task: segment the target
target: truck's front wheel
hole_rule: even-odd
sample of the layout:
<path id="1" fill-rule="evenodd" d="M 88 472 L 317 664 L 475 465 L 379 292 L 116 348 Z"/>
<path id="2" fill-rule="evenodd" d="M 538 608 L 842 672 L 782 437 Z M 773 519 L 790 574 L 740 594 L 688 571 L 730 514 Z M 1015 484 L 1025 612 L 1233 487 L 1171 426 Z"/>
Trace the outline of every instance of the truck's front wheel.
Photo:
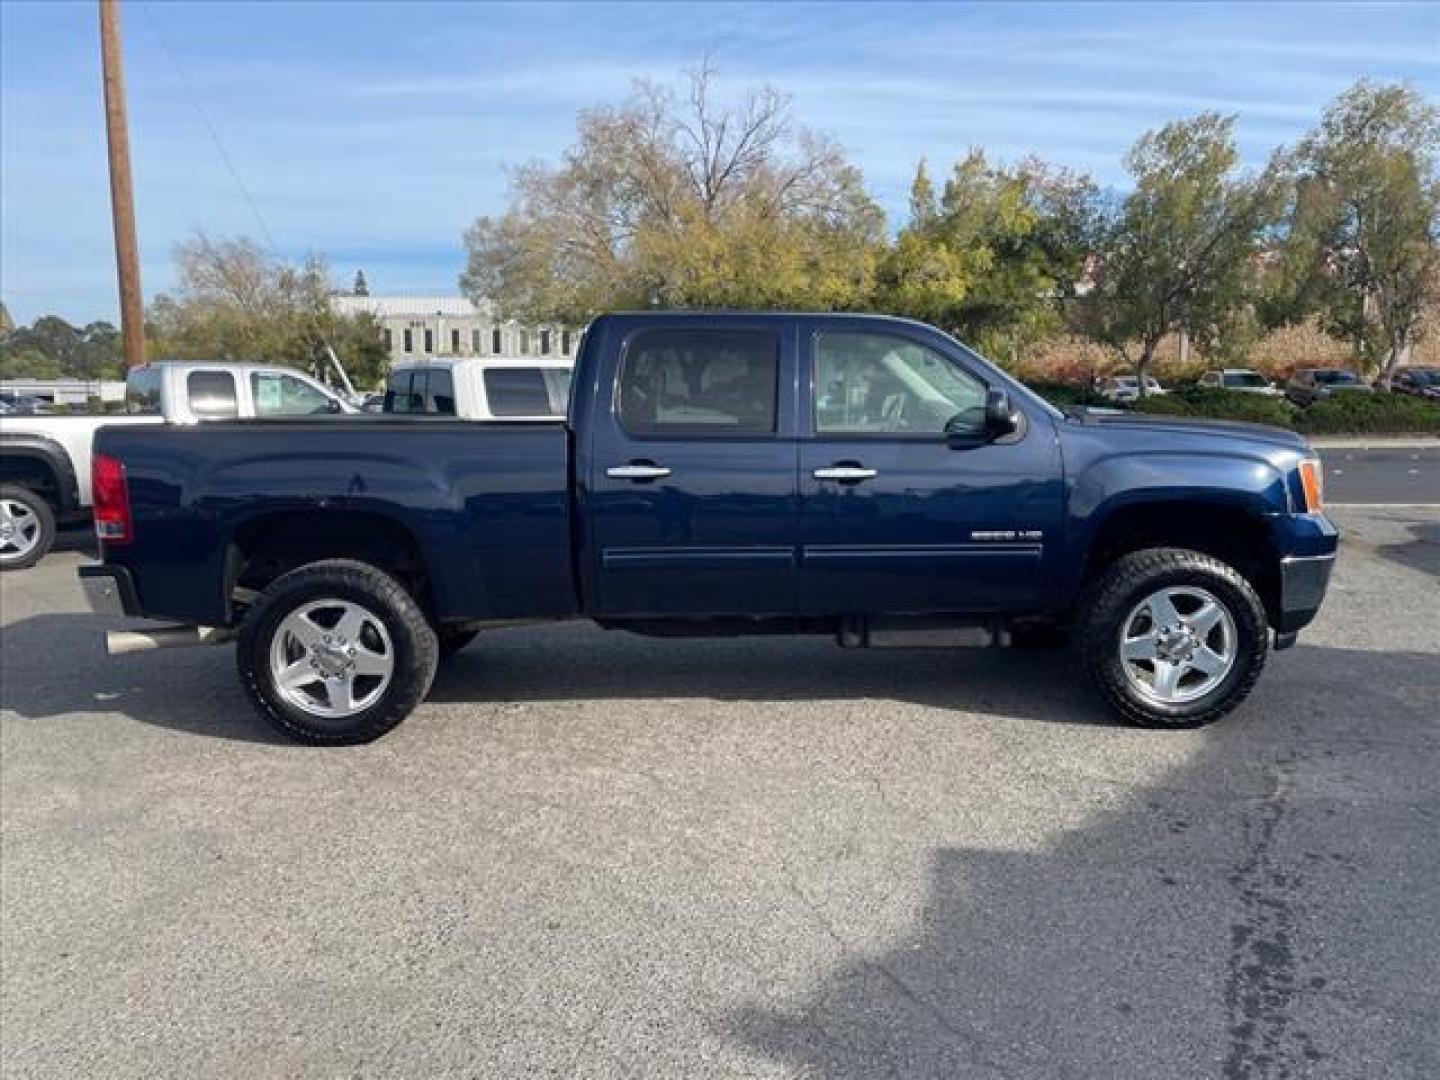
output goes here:
<path id="1" fill-rule="evenodd" d="M 1149 727 L 1194 727 L 1220 719 L 1240 704 L 1253 688 L 1268 655 L 1268 623 L 1263 605 L 1250 583 L 1229 564 L 1189 549 L 1157 548 L 1133 552 L 1116 560 L 1087 591 L 1080 604 L 1075 639 L 1083 665 L 1106 700 L 1130 722 Z"/>
<path id="2" fill-rule="evenodd" d="M 242 624 L 237 645 L 237 661 L 243 684 L 261 712 L 287 736 L 310 744 L 367 743 L 394 728 L 422 701 L 431 686 L 438 660 L 438 644 L 433 630 L 410 594 L 390 576 L 367 564 L 343 559 L 312 563 L 281 576 L 260 594 Z"/>

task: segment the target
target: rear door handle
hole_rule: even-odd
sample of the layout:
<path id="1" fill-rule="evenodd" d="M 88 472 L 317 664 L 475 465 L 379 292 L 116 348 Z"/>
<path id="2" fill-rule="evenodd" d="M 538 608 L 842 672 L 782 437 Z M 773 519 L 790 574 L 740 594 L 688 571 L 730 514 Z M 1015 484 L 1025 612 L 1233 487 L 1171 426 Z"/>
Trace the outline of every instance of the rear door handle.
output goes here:
<path id="1" fill-rule="evenodd" d="M 667 467 L 643 463 L 633 463 L 625 465 L 609 467 L 606 471 L 607 477 L 637 481 L 650 480 L 671 476 L 671 470 Z"/>
<path id="2" fill-rule="evenodd" d="M 829 467 L 815 469 L 812 474 L 816 480 L 827 480 L 843 482 L 859 482 L 873 478 L 879 474 L 877 470 L 859 466 L 837 465 Z"/>

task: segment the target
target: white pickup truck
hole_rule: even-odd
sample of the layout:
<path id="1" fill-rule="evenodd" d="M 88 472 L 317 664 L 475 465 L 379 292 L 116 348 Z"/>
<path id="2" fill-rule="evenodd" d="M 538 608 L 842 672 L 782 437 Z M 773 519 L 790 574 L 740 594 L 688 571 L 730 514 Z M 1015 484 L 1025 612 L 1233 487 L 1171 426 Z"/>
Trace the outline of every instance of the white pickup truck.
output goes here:
<path id="1" fill-rule="evenodd" d="M 94 434 L 101 426 L 168 423 L 187 424 L 216 419 L 258 418 L 356 412 L 343 398 L 306 374 L 273 365 L 211 362 L 159 362 L 136 368 L 127 375 L 124 413 L 113 414 L 19 414 L 0 416 L 0 570 L 21 569 L 35 564 L 53 545 L 57 523 L 87 517 L 91 503 L 90 460 Z"/>
<path id="2" fill-rule="evenodd" d="M 395 365 L 387 382 L 383 410 L 387 414 L 448 415 L 467 420 L 528 421 L 564 419 L 567 411 L 573 361 L 558 359 L 484 357 L 405 362 Z"/>

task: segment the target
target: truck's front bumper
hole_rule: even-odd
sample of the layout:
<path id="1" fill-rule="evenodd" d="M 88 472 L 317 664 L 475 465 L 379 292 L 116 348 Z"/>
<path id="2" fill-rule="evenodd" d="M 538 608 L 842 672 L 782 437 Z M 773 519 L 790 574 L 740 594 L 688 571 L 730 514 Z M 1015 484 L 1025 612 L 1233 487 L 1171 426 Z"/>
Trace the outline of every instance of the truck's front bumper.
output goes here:
<path id="1" fill-rule="evenodd" d="M 1314 619 L 1326 594 L 1337 554 L 1339 533 L 1334 524 L 1323 514 L 1278 514 L 1272 521 L 1274 540 L 1280 554 L 1278 610 L 1274 612 L 1275 647 L 1282 649 L 1294 644 L 1299 631 Z"/>
<path id="2" fill-rule="evenodd" d="M 78 572 L 82 587 L 91 610 L 98 614 L 137 616 L 141 615 L 137 594 L 129 572 L 125 568 L 96 564 L 79 567 Z"/>
<path id="3" fill-rule="evenodd" d="M 1292 556 L 1281 558 L 1281 572 L 1280 617 L 1276 629 L 1278 634 L 1294 634 L 1312 621 L 1319 609 L 1326 593 L 1336 558 L 1335 553 L 1322 555 Z"/>

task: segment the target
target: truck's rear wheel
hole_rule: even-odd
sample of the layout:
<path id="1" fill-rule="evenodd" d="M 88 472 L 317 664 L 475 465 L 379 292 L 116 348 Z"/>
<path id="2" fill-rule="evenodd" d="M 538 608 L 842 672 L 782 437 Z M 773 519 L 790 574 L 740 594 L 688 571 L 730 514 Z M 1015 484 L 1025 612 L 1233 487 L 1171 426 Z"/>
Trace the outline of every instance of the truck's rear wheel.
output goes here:
<path id="1" fill-rule="evenodd" d="M 438 644 L 433 630 L 410 594 L 390 576 L 367 564 L 346 560 L 332 560 L 308 564 L 278 578 L 259 595 L 243 621 L 237 645 L 237 661 L 242 681 L 259 710 L 285 734 L 304 743 L 333 744 L 369 742 L 394 728 L 423 700 L 431 685 L 438 660 Z"/>
<path id="2" fill-rule="evenodd" d="M 1263 604 L 1248 581 L 1233 568 L 1208 555 L 1186 549 L 1156 548 L 1126 554 L 1106 569 L 1080 602 L 1075 638 L 1082 662 L 1104 698 L 1129 722 L 1150 727 L 1195 727 L 1218 720 L 1238 706 L 1251 691 L 1267 659 L 1269 627 Z"/>
<path id="3" fill-rule="evenodd" d="M 29 488 L 19 485 L 0 485 L 0 570 L 24 569 L 35 565 L 53 546 L 56 528 L 54 514 L 48 502 Z"/>

